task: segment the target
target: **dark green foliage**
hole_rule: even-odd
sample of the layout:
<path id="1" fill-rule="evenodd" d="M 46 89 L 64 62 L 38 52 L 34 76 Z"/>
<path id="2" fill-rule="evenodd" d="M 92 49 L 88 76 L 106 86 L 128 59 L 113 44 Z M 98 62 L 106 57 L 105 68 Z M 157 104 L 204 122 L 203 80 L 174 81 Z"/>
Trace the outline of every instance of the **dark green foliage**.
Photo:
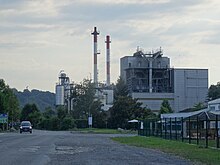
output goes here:
<path id="1" fill-rule="evenodd" d="M 204 104 L 200 102 L 200 103 L 193 105 L 195 106 L 191 109 L 194 111 L 197 111 L 205 108 Z"/>
<path id="2" fill-rule="evenodd" d="M 57 115 L 58 119 L 62 120 L 66 117 L 67 113 L 67 110 L 63 107 L 61 106 L 57 108 Z"/>
<path id="3" fill-rule="evenodd" d="M 111 128 L 119 128 L 117 127 L 123 128 L 127 128 L 128 126 L 128 121 L 134 119 L 143 119 L 154 116 L 150 109 L 143 108 L 141 107 L 142 103 L 139 102 L 135 99 L 130 98 L 132 97 L 123 96 L 119 96 L 117 100 L 114 103 L 113 107 L 111 108 L 110 109 L 110 116 L 111 116 L 108 122 Z"/>
<path id="4" fill-rule="evenodd" d="M 93 110 L 97 108 L 93 106 L 94 104 L 95 94 L 95 90 L 94 85 L 91 81 L 91 80 L 84 79 L 83 82 L 77 85 L 76 86 L 77 97 L 75 101 L 75 104 L 73 108 L 74 109 L 73 114 L 72 114 L 75 119 L 87 119 L 90 112 L 90 114 L 91 114 Z"/>
<path id="5" fill-rule="evenodd" d="M 50 118 L 43 118 L 39 124 L 39 128 L 49 130 L 60 130 L 60 121 L 57 116 L 54 116 Z"/>
<path id="6" fill-rule="evenodd" d="M 124 128 L 129 128 L 129 124 L 128 121 L 134 119 L 142 119 L 151 117 L 155 117 L 155 116 L 150 109 L 144 108 L 142 107 L 142 103 L 138 102 L 138 100 L 136 99 L 132 99 L 132 98 L 128 96 L 128 90 L 126 85 L 122 78 L 123 77 L 119 77 L 116 84 L 114 88 L 114 98 L 115 98 L 113 106 L 109 111 L 110 111 L 110 117 L 108 120 L 108 126 L 110 126 L 112 128 L 119 128 L 117 127 Z"/>
<path id="7" fill-rule="evenodd" d="M 23 109 L 22 108 L 20 120 L 22 121 L 27 120 L 32 122 L 30 123 L 32 123 L 34 127 L 38 127 L 38 125 L 40 121 L 41 117 L 41 114 L 39 110 L 35 104 L 26 104 Z"/>
<path id="8" fill-rule="evenodd" d="M 8 85 L 5 84 L 4 80 L 0 79 L 0 113 L 7 113 L 9 116 L 9 122 L 13 121 L 14 122 L 19 120 L 19 116 L 20 112 L 19 105 L 18 101 L 12 90 L 13 89 L 10 89 Z"/>
<path id="9" fill-rule="evenodd" d="M 75 119 L 76 128 L 87 128 L 88 126 L 88 120 L 86 119 Z"/>
<path id="10" fill-rule="evenodd" d="M 60 128 L 60 119 L 59 121 L 58 117 L 54 116 L 56 117 L 52 117 L 50 120 L 50 128 L 47 129 L 51 130 L 59 130 Z"/>
<path id="11" fill-rule="evenodd" d="M 75 101 L 74 110 L 72 113 L 73 118 L 76 119 L 77 119 L 76 124 L 78 128 L 88 126 L 88 116 L 91 115 L 92 115 L 93 119 L 93 127 L 100 128 L 106 127 L 105 126 L 107 116 L 105 112 L 101 109 L 102 105 L 102 103 L 98 100 L 95 97 L 95 91 L 94 84 L 90 82 L 92 81 L 90 80 L 84 79 L 82 83 L 77 85 L 76 86 L 76 93 L 77 97 Z"/>
<path id="12" fill-rule="evenodd" d="M 39 128 L 43 129 L 52 130 L 51 127 L 52 127 L 51 124 L 51 118 L 42 118 L 41 122 L 39 124 Z"/>
<path id="13" fill-rule="evenodd" d="M 168 113 L 173 113 L 172 109 L 167 99 L 164 99 L 161 105 L 161 106 L 160 110 L 159 115 L 161 114 Z"/>
<path id="14" fill-rule="evenodd" d="M 128 96 L 128 90 L 126 85 L 123 79 L 121 78 L 123 77 L 119 77 L 119 79 L 118 79 L 116 84 L 114 88 L 114 99 L 117 100 L 119 96 Z"/>
<path id="15" fill-rule="evenodd" d="M 208 94 L 209 100 L 214 100 L 218 98 L 220 98 L 220 82 L 218 82 L 217 85 L 211 85 L 208 91 Z"/>
<path id="16" fill-rule="evenodd" d="M 106 128 L 107 116 L 106 112 L 102 111 L 98 112 L 93 115 L 94 122 L 93 120 L 93 127 L 98 128 Z"/>
<path id="17" fill-rule="evenodd" d="M 47 107 L 43 113 L 42 112 L 43 117 L 46 117 L 44 118 L 49 119 L 51 117 L 56 115 L 55 111 L 53 111 L 51 107 Z"/>
<path id="18" fill-rule="evenodd" d="M 67 117 L 63 118 L 63 119 L 61 123 L 60 128 L 62 130 L 66 130 L 71 129 L 76 127 L 74 119 L 70 117 Z"/>
<path id="19" fill-rule="evenodd" d="M 45 108 L 50 107 L 54 109 L 55 99 L 55 94 L 48 91 L 42 91 L 36 90 L 34 89 L 30 91 L 27 89 L 26 89 L 22 92 L 18 91 L 15 89 L 13 89 L 14 94 L 16 95 L 19 101 L 20 105 L 21 108 L 25 106 L 27 104 L 36 104 L 40 111 L 43 111 Z"/>

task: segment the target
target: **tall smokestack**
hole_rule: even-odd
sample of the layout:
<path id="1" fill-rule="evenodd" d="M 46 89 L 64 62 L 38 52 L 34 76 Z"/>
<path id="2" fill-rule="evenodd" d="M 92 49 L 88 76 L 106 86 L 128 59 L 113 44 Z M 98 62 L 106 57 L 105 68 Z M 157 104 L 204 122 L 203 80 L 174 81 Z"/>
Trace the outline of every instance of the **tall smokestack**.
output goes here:
<path id="1" fill-rule="evenodd" d="M 96 88 L 97 86 L 98 88 L 98 80 L 97 65 L 97 53 L 98 55 L 97 46 L 97 37 L 99 34 L 99 32 L 97 32 L 97 28 L 95 26 L 94 28 L 94 32 L 90 33 L 94 36 L 94 81 L 93 79 Z"/>
<path id="2" fill-rule="evenodd" d="M 106 45 L 106 85 L 109 86 L 110 86 L 110 46 L 111 40 L 110 42 L 110 37 L 108 34 L 106 37 L 106 43 L 105 41 Z"/>

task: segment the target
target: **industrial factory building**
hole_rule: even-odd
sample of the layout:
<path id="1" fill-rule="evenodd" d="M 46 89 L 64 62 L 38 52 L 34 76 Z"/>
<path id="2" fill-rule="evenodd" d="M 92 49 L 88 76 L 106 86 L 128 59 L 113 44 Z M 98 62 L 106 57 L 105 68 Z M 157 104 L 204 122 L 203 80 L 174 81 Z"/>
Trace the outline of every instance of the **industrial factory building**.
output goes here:
<path id="1" fill-rule="evenodd" d="M 56 94 L 56 106 L 66 106 L 68 110 L 68 112 L 71 110 L 73 110 L 73 103 L 74 99 L 75 98 L 71 97 L 71 93 L 73 93 L 74 87 L 72 83 L 70 83 L 70 80 L 66 73 L 62 70 L 61 70 L 59 74 L 59 80 L 57 84 L 56 85 L 56 90 L 55 88 Z"/>
<path id="2" fill-rule="evenodd" d="M 164 99 L 168 100 L 174 112 L 178 112 L 188 108 L 192 108 L 196 104 L 205 102 L 207 97 L 208 89 L 208 69 L 178 69 L 170 67 L 170 60 L 168 57 L 164 57 L 161 49 L 154 51 L 145 53 L 141 50 L 137 50 L 132 56 L 126 56 L 120 59 L 120 74 L 123 79 L 128 87 L 129 93 L 133 98 L 136 98 L 146 106 L 155 112 L 157 112 L 160 110 L 161 104 Z"/>
<path id="3" fill-rule="evenodd" d="M 98 78 L 98 55 L 100 54 L 98 51 L 98 35 L 100 34 L 96 27 L 94 27 L 94 31 L 90 34 L 93 35 L 93 46 L 94 50 L 93 54 L 94 60 L 93 71 L 93 82 L 95 86 L 95 92 L 96 90 L 95 96 L 95 100 L 99 100 L 103 103 L 102 109 L 105 111 L 109 110 L 110 106 L 111 108 L 113 104 L 113 88 L 110 82 L 110 43 L 111 43 L 109 34 L 106 37 L 106 42 L 105 40 L 106 46 L 106 84 L 103 84 L 99 83 Z M 73 91 L 75 90 L 73 84 L 70 83 L 70 79 L 69 78 L 64 71 L 61 71 L 59 75 L 59 81 L 56 85 L 56 106 L 63 106 L 67 107 L 68 111 L 70 111 L 74 110 L 73 107 L 74 99 L 72 95 Z"/>
<path id="4" fill-rule="evenodd" d="M 145 53 L 143 50 L 138 49 L 132 56 L 126 56 L 120 59 L 120 75 L 127 85 L 130 96 L 137 99 L 154 112 L 158 112 L 164 99 L 168 100 L 174 112 L 178 112 L 190 108 L 199 103 L 205 103 L 208 91 L 208 69 L 190 69 L 170 68 L 170 58 L 163 56 L 163 53 L 161 49 Z M 93 55 L 94 60 L 93 61 L 93 82 L 95 86 L 96 94 L 95 99 L 99 99 L 104 104 L 103 109 L 107 111 L 113 104 L 113 89 L 110 80 L 110 35 L 106 35 L 106 84 L 100 84 L 98 78 L 98 56 L 101 54 L 98 51 L 98 37 L 100 33 L 95 26 L 94 30 L 91 34 L 93 37 L 93 46 L 94 50 Z M 71 90 L 75 89 L 70 83 L 69 79 L 64 72 L 61 72 L 59 76 L 59 82 L 56 86 L 56 105 L 67 105 L 68 110 L 72 110 L 72 103 L 75 98 L 71 98 Z"/>

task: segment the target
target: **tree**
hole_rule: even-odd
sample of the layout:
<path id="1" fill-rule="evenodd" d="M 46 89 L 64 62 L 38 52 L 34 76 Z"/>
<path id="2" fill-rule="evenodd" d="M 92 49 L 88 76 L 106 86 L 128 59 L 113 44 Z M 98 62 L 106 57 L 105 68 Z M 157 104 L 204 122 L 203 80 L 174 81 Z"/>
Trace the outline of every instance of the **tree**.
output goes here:
<path id="1" fill-rule="evenodd" d="M 104 128 L 106 127 L 107 117 L 107 113 L 103 110 L 102 109 L 102 105 L 100 101 L 101 100 L 98 100 L 94 101 L 91 107 L 91 112 L 93 119 L 93 127 L 98 128 Z"/>
<path id="2" fill-rule="evenodd" d="M 205 108 L 204 104 L 200 102 L 197 104 L 196 103 L 192 109 L 192 111 L 197 111 L 202 109 Z"/>
<path id="3" fill-rule="evenodd" d="M 119 77 L 119 79 L 118 79 L 116 84 L 114 88 L 114 99 L 117 100 L 119 96 L 128 96 L 128 90 L 127 86 L 122 78 L 123 77 Z"/>
<path id="4" fill-rule="evenodd" d="M 39 110 L 35 104 L 26 104 L 23 109 L 22 108 L 20 120 L 26 120 L 31 121 L 31 122 L 34 126 L 38 126 L 38 122 L 39 123 L 41 118 L 41 114 Z"/>
<path id="5" fill-rule="evenodd" d="M 75 103 L 73 107 L 74 111 L 72 113 L 73 118 L 78 120 L 77 121 L 76 123 L 80 125 L 78 125 L 80 128 L 81 123 L 79 121 L 87 120 L 89 115 L 92 115 L 93 119 L 93 127 L 103 127 L 105 126 L 106 116 L 105 112 L 103 111 L 101 107 L 103 106 L 99 99 L 97 99 L 95 86 L 94 85 L 91 81 L 92 80 L 84 79 L 80 84 L 76 84 L 76 96 Z"/>
<path id="6" fill-rule="evenodd" d="M 63 107 L 61 106 L 57 108 L 57 115 L 58 119 L 63 120 L 67 115 L 67 110 Z"/>
<path id="7" fill-rule="evenodd" d="M 159 115 L 161 114 L 168 113 L 173 113 L 172 109 L 167 99 L 164 99 L 161 105 L 161 106 L 160 110 Z"/>
<path id="8" fill-rule="evenodd" d="M 63 119 L 61 123 L 60 128 L 62 130 L 66 130 L 74 128 L 76 126 L 75 123 L 74 119 L 70 117 L 67 117 L 63 118 Z"/>
<path id="9" fill-rule="evenodd" d="M 211 85 L 208 91 L 208 94 L 209 100 L 213 100 L 219 98 L 220 98 L 220 82 L 218 82 L 217 85 Z"/>
<path id="10" fill-rule="evenodd" d="M 54 116 L 55 116 L 55 111 L 53 111 L 51 107 L 48 107 L 44 109 L 46 110 L 42 113 L 43 117 L 44 117 L 48 119 Z"/>
<path id="11" fill-rule="evenodd" d="M 93 105 L 95 97 L 95 87 L 91 80 L 85 79 L 80 84 L 76 85 L 76 95 L 77 95 L 74 106 L 73 107 L 74 111 L 73 112 L 73 117 L 77 119 L 87 119 L 88 116 L 95 107 Z"/>
<path id="12" fill-rule="evenodd" d="M 113 128 L 117 128 L 119 127 L 123 128 L 127 128 L 128 124 L 128 121 L 132 119 L 142 119 L 147 118 L 150 116 L 154 116 L 150 109 L 147 109 L 140 106 L 143 104 L 137 101 L 139 100 L 135 99 L 130 98 L 132 97 L 124 96 L 119 96 L 117 100 L 114 103 L 113 107 L 111 107 L 109 111 L 110 111 L 109 125 Z"/>
<path id="13" fill-rule="evenodd" d="M 4 80 L 0 79 L 0 113 L 7 113 L 9 117 L 9 121 L 16 121 L 20 118 L 19 117 L 20 112 L 19 105 L 17 98 L 14 94 L 12 89 L 10 89 L 8 85 L 5 84 Z"/>

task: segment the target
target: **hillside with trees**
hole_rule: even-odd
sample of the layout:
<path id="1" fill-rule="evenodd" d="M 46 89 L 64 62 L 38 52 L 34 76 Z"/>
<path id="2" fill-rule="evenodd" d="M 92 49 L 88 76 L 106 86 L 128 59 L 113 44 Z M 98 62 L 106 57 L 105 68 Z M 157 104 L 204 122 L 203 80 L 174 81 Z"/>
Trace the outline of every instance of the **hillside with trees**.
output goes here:
<path id="1" fill-rule="evenodd" d="M 51 107 L 53 110 L 55 107 L 55 94 L 48 91 L 41 91 L 34 89 L 30 91 L 27 89 L 26 89 L 22 92 L 15 89 L 13 89 L 14 94 L 17 96 L 20 106 L 21 110 L 26 104 L 36 104 L 36 105 L 42 113 L 47 107 Z"/>

